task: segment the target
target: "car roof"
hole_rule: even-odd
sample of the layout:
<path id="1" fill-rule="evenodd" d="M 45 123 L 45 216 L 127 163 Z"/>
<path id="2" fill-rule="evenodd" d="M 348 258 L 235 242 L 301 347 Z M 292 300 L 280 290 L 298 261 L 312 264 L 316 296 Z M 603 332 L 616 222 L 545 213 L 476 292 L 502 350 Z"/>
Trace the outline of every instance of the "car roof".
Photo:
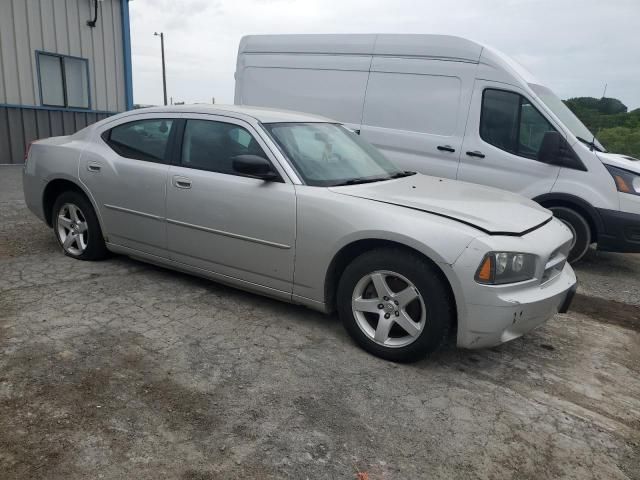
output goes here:
<path id="1" fill-rule="evenodd" d="M 124 116 L 148 113 L 191 113 L 227 116 L 245 120 L 256 120 L 262 123 L 299 122 L 323 122 L 338 123 L 340 122 L 316 115 L 299 112 L 273 109 L 261 107 L 230 105 L 191 104 L 189 105 L 179 105 L 156 107 L 143 108 L 130 111 L 123 114 Z"/>

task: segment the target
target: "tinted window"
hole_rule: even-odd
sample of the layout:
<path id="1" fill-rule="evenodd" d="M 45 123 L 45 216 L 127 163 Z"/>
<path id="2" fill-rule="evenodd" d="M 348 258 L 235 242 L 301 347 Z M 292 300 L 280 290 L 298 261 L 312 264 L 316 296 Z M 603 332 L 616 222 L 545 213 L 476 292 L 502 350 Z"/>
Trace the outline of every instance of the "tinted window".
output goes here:
<path id="1" fill-rule="evenodd" d="M 545 133 L 554 129 L 551 125 L 527 99 L 516 93 L 499 90 L 486 89 L 483 94 L 482 109 L 480 127 L 480 135 L 483 140 L 501 149 L 517 155 L 535 159 L 539 150 Z"/>
<path id="2" fill-rule="evenodd" d="M 114 151 L 124 157 L 155 162 L 165 162 L 166 153 L 169 136 L 173 122 L 172 120 L 160 119 L 151 119 L 131 122 L 117 126 L 112 129 L 104 136 L 105 140 Z"/>
<path id="3" fill-rule="evenodd" d="M 250 154 L 268 158 L 255 139 L 247 130 L 237 125 L 206 120 L 187 120 L 185 128 L 182 149 L 182 166 L 228 174 L 237 174 L 233 169 L 232 165 L 234 156 Z"/>

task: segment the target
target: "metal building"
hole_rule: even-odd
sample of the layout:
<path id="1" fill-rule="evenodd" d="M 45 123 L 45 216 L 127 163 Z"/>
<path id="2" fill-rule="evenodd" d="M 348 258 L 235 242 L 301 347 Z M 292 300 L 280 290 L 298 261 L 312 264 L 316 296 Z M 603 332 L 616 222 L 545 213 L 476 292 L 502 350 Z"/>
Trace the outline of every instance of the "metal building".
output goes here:
<path id="1" fill-rule="evenodd" d="M 0 164 L 24 162 L 25 146 L 34 139 L 73 133 L 87 125 L 112 114 L 132 108 L 132 83 L 128 0 L 0 0 Z"/>

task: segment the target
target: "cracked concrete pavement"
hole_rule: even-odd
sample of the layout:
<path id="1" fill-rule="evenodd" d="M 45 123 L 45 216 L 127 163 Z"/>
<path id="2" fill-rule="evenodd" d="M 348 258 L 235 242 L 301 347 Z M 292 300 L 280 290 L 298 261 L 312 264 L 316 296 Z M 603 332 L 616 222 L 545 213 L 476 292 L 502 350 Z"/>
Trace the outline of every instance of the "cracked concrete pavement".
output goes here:
<path id="1" fill-rule="evenodd" d="M 157 478 L 200 479 L 237 478 L 354 479 L 358 472 L 368 472 L 368 479 L 507 478 L 640 479 L 640 255 L 593 254 L 576 268 L 581 284 L 574 311 L 560 315 L 525 337 L 496 348 L 468 352 L 451 347 L 415 365 L 397 365 L 374 358 L 353 345 L 336 318 L 118 256 L 96 263 L 74 261 L 60 253 L 52 232 L 26 209 L 22 197 L 19 167 L 0 167 L 0 477 L 4 479 Z"/>

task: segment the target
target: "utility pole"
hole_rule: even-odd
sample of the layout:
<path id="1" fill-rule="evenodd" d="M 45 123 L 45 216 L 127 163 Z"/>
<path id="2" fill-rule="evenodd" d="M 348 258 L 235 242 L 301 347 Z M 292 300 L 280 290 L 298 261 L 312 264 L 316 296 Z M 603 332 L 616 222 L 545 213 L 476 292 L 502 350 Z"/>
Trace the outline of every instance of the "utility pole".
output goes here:
<path id="1" fill-rule="evenodd" d="M 154 36 L 160 36 L 161 44 L 162 67 L 163 85 L 164 105 L 167 106 L 167 99 L 166 76 L 165 58 L 164 43 L 164 37 L 163 32 L 158 33 L 154 31 Z"/>

